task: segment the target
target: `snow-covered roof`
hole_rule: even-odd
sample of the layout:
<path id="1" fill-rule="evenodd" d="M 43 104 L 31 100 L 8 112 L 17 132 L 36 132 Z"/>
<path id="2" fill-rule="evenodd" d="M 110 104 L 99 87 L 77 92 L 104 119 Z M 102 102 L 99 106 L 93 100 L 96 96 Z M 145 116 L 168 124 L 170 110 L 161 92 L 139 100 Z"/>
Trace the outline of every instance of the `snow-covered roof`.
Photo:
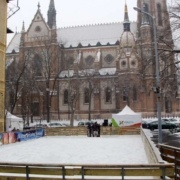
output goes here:
<path id="1" fill-rule="evenodd" d="M 83 46 L 87 46 L 89 45 L 94 46 L 98 43 L 102 44 L 100 45 L 114 44 L 119 40 L 123 32 L 123 23 L 118 22 L 118 23 L 101 24 L 95 25 L 80 26 L 61 28 L 57 29 L 57 38 L 58 42 L 64 46 L 66 48 L 72 47 L 76 47 L 80 44 Z M 7 48 L 7 53 L 11 53 L 13 49 L 17 52 L 19 52 L 19 47 L 21 34 L 20 33 L 16 33 L 14 37 L 11 41 Z M 131 26 L 131 31 L 134 35 L 135 34 L 137 29 L 137 23 L 132 21 Z"/>
<path id="2" fill-rule="evenodd" d="M 99 70 L 99 74 L 102 75 L 114 75 L 116 72 L 116 68 L 102 68 Z M 86 69 L 84 70 L 78 71 L 78 73 L 80 76 L 93 75 L 95 73 L 95 69 Z M 61 78 L 68 77 L 68 73 L 70 78 L 71 77 L 74 75 L 74 70 L 65 70 L 61 72 L 59 76 Z"/>
<path id="3" fill-rule="evenodd" d="M 12 58 L 7 60 L 6 61 L 6 68 L 7 68 L 11 65 L 14 60 L 14 58 Z"/>
<path id="4" fill-rule="evenodd" d="M 13 50 L 15 50 L 15 52 L 19 52 L 19 47 L 20 43 L 21 33 L 16 33 L 10 42 L 7 47 L 6 53 L 12 53 Z"/>
<path id="5" fill-rule="evenodd" d="M 69 77 L 67 76 L 72 77 L 74 74 L 74 70 L 65 70 L 60 73 L 59 77 L 64 78 L 65 77 Z"/>
<path id="6" fill-rule="evenodd" d="M 96 25 L 80 26 L 74 27 L 62 28 L 57 30 L 58 40 L 60 42 L 64 44 L 64 47 L 68 47 L 72 46 L 73 47 L 77 47 L 80 42 L 82 46 L 87 46 L 90 44 L 91 46 L 95 46 L 98 42 L 102 44 L 100 45 L 107 45 L 107 43 L 111 44 L 115 44 L 120 38 L 124 30 L 123 27 L 123 23 L 110 23 L 108 24 L 100 24 Z M 132 33 L 136 33 L 137 26 L 136 22 L 132 22 L 131 25 L 131 29 Z"/>
<path id="7" fill-rule="evenodd" d="M 99 70 L 100 75 L 114 75 L 116 72 L 116 68 L 103 68 Z"/>
<path id="8" fill-rule="evenodd" d="M 82 70 L 78 72 L 80 76 L 91 75 L 93 75 L 95 73 L 95 69 L 84 69 L 86 70 Z"/>

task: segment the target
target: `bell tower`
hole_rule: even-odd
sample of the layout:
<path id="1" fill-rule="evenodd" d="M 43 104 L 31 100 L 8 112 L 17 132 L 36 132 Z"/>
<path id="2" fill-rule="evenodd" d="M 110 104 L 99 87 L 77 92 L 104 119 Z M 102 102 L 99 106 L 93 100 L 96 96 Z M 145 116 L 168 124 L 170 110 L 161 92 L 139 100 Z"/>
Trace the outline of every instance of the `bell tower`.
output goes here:
<path id="1" fill-rule="evenodd" d="M 138 7 L 149 13 L 153 16 L 155 17 L 156 21 L 156 25 L 158 29 L 162 30 L 163 28 L 167 28 L 168 25 L 170 29 L 169 18 L 169 16 L 167 11 L 167 7 L 166 0 L 138 0 L 137 3 L 137 7 Z M 138 22 L 139 24 L 144 23 L 146 22 L 147 24 L 149 18 L 145 15 L 140 13 L 138 15 Z M 150 22 L 151 24 L 151 19 Z"/>
<path id="2" fill-rule="evenodd" d="M 172 95 L 171 95 L 170 91 L 174 93 L 176 90 L 176 77 L 173 75 L 175 71 L 174 58 L 171 52 L 174 46 L 173 41 L 171 28 L 170 24 L 170 20 L 167 8 L 166 0 L 137 0 L 137 7 L 143 11 L 149 13 L 150 15 L 146 14 L 142 12 L 139 12 L 137 17 L 138 21 L 137 27 L 138 31 L 138 42 L 139 50 L 141 58 L 142 70 L 145 88 L 148 89 L 152 88 L 152 86 L 156 86 L 156 79 L 153 77 L 156 77 L 156 69 L 155 64 L 156 64 L 154 56 L 154 34 L 153 27 L 155 22 L 155 27 L 157 31 L 156 36 L 157 36 L 158 48 L 157 46 L 160 79 L 160 85 L 162 92 L 162 100 L 161 98 L 162 106 L 162 111 L 170 112 L 170 108 L 171 104 L 170 100 L 169 100 L 167 109 L 166 100 L 171 99 Z M 153 91 L 151 91 L 150 94 L 151 99 L 154 99 L 154 102 L 156 102 L 156 97 Z M 148 80 L 148 75 L 153 80 Z M 149 106 L 149 107 L 153 107 L 153 103 Z M 146 69 L 146 73 L 144 70 L 142 69 Z"/>

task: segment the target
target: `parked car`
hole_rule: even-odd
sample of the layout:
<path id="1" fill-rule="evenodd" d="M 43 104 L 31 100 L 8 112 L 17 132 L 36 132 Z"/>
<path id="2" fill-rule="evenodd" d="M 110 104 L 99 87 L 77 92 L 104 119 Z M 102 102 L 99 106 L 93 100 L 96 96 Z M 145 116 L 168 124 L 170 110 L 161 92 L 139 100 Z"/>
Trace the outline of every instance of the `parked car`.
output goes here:
<path id="1" fill-rule="evenodd" d="M 149 119 L 151 120 L 142 120 L 142 123 L 141 121 L 142 128 L 147 128 L 147 125 L 152 122 L 157 121 L 157 119 L 152 119 L 154 120 Z"/>
<path id="2" fill-rule="evenodd" d="M 88 126 L 89 124 L 93 124 L 93 122 L 91 121 L 80 121 L 78 124 L 78 126 Z"/>
<path id="3" fill-rule="evenodd" d="M 37 124 L 33 126 L 36 128 L 46 128 L 47 126 L 47 124 Z"/>
<path id="4" fill-rule="evenodd" d="M 35 129 L 33 126 L 25 126 L 24 128 L 23 126 L 23 131 Z"/>
<path id="5" fill-rule="evenodd" d="M 166 119 L 162 118 L 164 119 L 161 119 L 167 122 L 175 124 L 179 127 L 180 127 L 180 121 L 174 118 Z"/>
<path id="6" fill-rule="evenodd" d="M 62 127 L 65 126 L 60 123 L 56 122 L 55 122 L 51 122 L 47 124 L 47 127 Z"/>
<path id="7" fill-rule="evenodd" d="M 170 129 L 168 130 L 176 129 L 178 126 L 175 124 L 167 122 L 162 119 L 161 121 L 162 129 Z M 149 129 L 153 131 L 154 129 L 158 129 L 158 121 L 159 120 L 147 123 L 145 128 Z"/>

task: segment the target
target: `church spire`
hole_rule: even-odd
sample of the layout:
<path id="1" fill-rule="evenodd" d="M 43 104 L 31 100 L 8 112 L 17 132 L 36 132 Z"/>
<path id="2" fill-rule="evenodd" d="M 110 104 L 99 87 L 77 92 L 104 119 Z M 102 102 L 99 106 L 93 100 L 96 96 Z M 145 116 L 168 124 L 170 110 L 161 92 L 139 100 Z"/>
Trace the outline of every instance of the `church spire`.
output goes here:
<path id="1" fill-rule="evenodd" d="M 125 0 L 125 4 L 124 15 L 124 22 L 123 23 L 124 27 L 124 31 L 130 31 L 130 25 L 129 18 L 127 5 L 126 0 Z"/>
<path id="2" fill-rule="evenodd" d="M 48 26 L 52 29 L 52 28 L 56 27 L 56 11 L 55 7 L 54 0 L 50 0 L 49 8 L 48 13 L 48 23 L 47 21 Z"/>
<path id="3" fill-rule="evenodd" d="M 125 2 L 124 15 L 124 21 L 129 21 L 128 10 L 126 0 Z"/>

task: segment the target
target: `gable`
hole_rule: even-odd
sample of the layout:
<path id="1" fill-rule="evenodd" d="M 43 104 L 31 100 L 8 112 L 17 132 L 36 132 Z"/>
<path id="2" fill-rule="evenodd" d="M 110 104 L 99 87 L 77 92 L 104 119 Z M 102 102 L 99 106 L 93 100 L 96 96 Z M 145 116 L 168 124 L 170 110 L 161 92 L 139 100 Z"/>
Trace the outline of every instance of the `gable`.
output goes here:
<path id="1" fill-rule="evenodd" d="M 50 36 L 49 35 L 49 28 L 46 23 L 39 9 L 38 10 L 36 14 L 35 14 L 34 18 L 31 23 L 27 32 L 27 38 L 38 37 Z"/>

